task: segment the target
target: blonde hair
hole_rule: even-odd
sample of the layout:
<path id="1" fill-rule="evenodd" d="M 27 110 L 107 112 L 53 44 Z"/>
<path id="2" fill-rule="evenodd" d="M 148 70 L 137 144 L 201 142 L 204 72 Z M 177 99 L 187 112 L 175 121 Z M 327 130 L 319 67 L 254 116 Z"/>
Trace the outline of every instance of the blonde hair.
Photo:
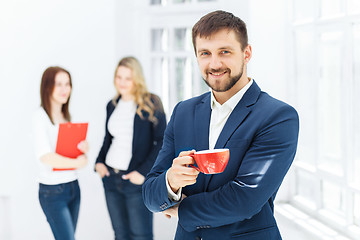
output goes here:
<path id="1" fill-rule="evenodd" d="M 158 121 L 154 115 L 155 108 L 159 107 L 162 109 L 161 101 L 156 97 L 149 92 L 146 85 L 145 80 L 140 62 L 134 57 L 125 57 L 121 59 L 116 68 L 115 73 L 114 81 L 115 81 L 116 73 L 119 67 L 123 66 L 130 69 L 132 72 L 132 78 L 134 85 L 132 94 L 133 94 L 135 102 L 138 106 L 136 113 L 140 116 L 141 119 L 145 119 L 144 118 L 142 110 L 149 114 L 149 120 L 155 123 Z M 117 100 L 120 95 L 119 91 L 118 93 L 114 98 L 112 102 L 115 106 L 117 104 Z"/>

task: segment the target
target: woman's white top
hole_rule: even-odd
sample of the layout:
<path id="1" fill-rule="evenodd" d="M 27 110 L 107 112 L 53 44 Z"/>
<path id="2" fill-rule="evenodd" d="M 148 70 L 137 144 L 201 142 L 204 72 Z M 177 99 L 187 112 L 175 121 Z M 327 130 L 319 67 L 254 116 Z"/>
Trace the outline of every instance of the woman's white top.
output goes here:
<path id="1" fill-rule="evenodd" d="M 118 103 L 110 117 L 108 123 L 108 128 L 109 132 L 113 137 L 112 142 L 108 151 L 105 161 L 107 165 L 113 168 L 121 170 L 127 170 L 132 157 L 132 147 L 133 137 L 134 119 L 136 112 L 137 106 L 133 100 L 123 101 L 121 98 Z"/>
<path id="2" fill-rule="evenodd" d="M 56 146 L 58 134 L 59 125 L 57 124 L 53 125 L 50 120 L 44 109 L 41 107 L 33 114 L 32 123 L 33 127 L 34 145 L 36 157 L 40 167 L 39 172 L 39 182 L 43 184 L 52 185 L 70 182 L 75 180 L 78 178 L 77 174 L 75 170 L 57 171 L 52 171 L 53 167 L 52 167 L 41 162 L 40 158 L 48 153 L 55 153 Z"/>

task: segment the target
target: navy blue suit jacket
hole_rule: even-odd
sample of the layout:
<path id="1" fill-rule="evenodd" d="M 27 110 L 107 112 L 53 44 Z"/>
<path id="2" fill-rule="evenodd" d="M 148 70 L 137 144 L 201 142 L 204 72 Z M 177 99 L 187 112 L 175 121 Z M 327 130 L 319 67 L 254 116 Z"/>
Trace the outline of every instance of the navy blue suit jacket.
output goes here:
<path id="1" fill-rule="evenodd" d="M 213 175 L 207 175 L 200 173 L 195 184 L 183 188 L 181 192 L 187 196 L 180 204 L 178 210 L 179 220 L 175 239 L 187 240 L 199 237 L 206 240 L 232 239 L 253 240 L 277 240 L 281 238 L 273 213 L 273 202 L 278 189 L 294 158 L 297 146 L 299 123 L 297 112 L 290 106 L 262 92 L 254 81 L 230 115 L 217 141 L 215 148 L 228 148 L 230 152 L 230 158 L 224 173 Z M 143 195 L 145 204 L 151 211 L 160 212 L 178 203 L 168 198 L 165 175 L 167 170 L 171 167 L 173 159 L 182 151 L 194 149 L 199 150 L 209 149 L 209 128 L 211 112 L 210 103 L 210 92 L 180 103 L 175 107 L 170 121 L 166 129 L 162 148 L 152 169 L 148 175 L 143 187 Z"/>
<path id="2" fill-rule="evenodd" d="M 148 112 L 142 111 L 144 119 L 141 119 L 139 115 L 135 113 L 134 120 L 133 140 L 132 147 L 132 156 L 127 173 L 135 170 L 145 176 L 147 175 L 153 165 L 162 145 L 163 137 L 166 126 L 166 119 L 160 99 L 158 96 L 152 94 L 151 99 L 155 106 L 155 110 L 154 115 L 157 119 L 157 123 L 154 123 L 148 119 Z M 113 136 L 108 132 L 108 121 L 115 108 L 115 106 L 111 100 L 107 105 L 107 112 L 105 128 L 105 135 L 101 149 L 95 163 L 103 163 L 106 165 L 105 161 L 107 153 L 111 145 Z M 117 103 L 120 99 L 120 96 L 116 101 Z"/>

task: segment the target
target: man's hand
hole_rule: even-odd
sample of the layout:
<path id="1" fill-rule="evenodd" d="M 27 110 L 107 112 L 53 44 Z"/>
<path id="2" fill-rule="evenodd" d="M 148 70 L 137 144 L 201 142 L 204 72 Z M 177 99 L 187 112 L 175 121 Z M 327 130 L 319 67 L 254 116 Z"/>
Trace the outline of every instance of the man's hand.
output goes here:
<path id="1" fill-rule="evenodd" d="M 170 219 L 172 217 L 178 218 L 178 212 L 179 204 L 181 203 L 179 203 L 177 204 L 172 207 L 167 209 L 162 212 L 165 216 L 166 217 Z M 183 194 L 182 195 L 181 201 L 185 198 L 187 197 L 185 196 L 187 195 Z"/>
<path id="2" fill-rule="evenodd" d="M 169 169 L 167 175 L 167 180 L 169 184 L 169 185 L 174 193 L 177 193 L 180 188 L 196 183 L 196 180 L 199 173 L 200 172 L 195 169 L 187 166 L 190 164 L 194 164 L 195 162 L 193 158 L 189 156 L 191 154 L 195 152 L 195 150 L 190 150 L 192 151 L 184 151 L 180 153 L 178 157 L 173 160 L 173 164 L 172 165 Z"/>
<path id="3" fill-rule="evenodd" d="M 177 204 L 172 207 L 167 209 L 162 212 L 165 216 L 166 218 L 171 219 L 171 217 L 178 218 L 178 210 L 179 204 Z"/>

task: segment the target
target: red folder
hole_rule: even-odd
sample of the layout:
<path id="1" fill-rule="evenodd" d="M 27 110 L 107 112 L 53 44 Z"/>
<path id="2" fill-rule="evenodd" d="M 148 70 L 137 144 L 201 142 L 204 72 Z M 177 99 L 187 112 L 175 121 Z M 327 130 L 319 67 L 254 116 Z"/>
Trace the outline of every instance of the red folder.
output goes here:
<path id="1" fill-rule="evenodd" d="M 56 149 L 56 153 L 66 157 L 72 158 L 76 158 L 83 153 L 76 146 L 82 141 L 86 139 L 86 136 L 88 127 L 88 123 L 63 123 L 59 124 L 59 128 Z M 74 170 L 74 168 L 53 168 L 53 171 Z"/>

